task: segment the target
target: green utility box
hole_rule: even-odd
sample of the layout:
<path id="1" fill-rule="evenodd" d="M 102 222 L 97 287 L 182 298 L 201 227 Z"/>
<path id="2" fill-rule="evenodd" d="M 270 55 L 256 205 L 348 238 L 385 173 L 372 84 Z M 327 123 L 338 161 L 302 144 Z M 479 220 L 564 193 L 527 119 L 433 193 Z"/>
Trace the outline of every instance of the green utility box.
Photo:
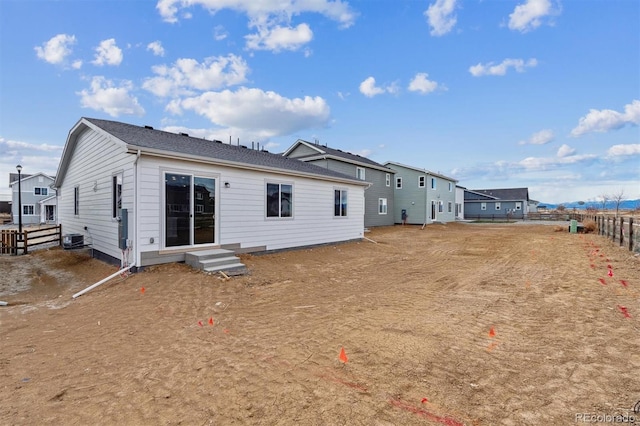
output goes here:
<path id="1" fill-rule="evenodd" d="M 577 233 L 577 220 L 571 220 L 569 229 L 570 231 L 570 233 Z"/>

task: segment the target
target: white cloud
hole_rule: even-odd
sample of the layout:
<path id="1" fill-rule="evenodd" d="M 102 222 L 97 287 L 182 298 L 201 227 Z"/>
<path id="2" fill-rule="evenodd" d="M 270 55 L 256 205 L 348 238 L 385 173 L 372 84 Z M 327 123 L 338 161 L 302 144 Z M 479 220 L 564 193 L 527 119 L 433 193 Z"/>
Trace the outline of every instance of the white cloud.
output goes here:
<path id="1" fill-rule="evenodd" d="M 428 80 L 428 73 L 417 73 L 408 86 L 408 90 L 411 91 L 418 92 L 422 94 L 427 94 L 439 89 L 447 90 L 444 86 L 434 81 Z"/>
<path id="2" fill-rule="evenodd" d="M 592 132 L 605 132 L 622 128 L 626 125 L 636 125 L 640 124 L 640 100 L 634 100 L 629 104 L 625 105 L 623 113 L 608 109 L 600 110 L 591 109 L 587 115 L 579 119 L 579 125 L 571 130 L 571 135 L 575 137 Z"/>
<path id="3" fill-rule="evenodd" d="M 524 145 L 528 144 L 535 145 L 543 145 L 548 143 L 554 140 L 555 136 L 552 130 L 545 129 L 540 131 L 533 134 L 528 140 L 524 141 L 524 140 L 519 142 L 519 145 Z"/>
<path id="4" fill-rule="evenodd" d="M 259 139 L 291 134 L 304 129 L 322 127 L 326 126 L 329 122 L 330 116 L 330 108 L 322 97 L 287 98 L 271 91 L 264 91 L 259 89 L 242 87 L 236 91 L 225 90 L 220 92 L 207 92 L 200 95 L 173 102 L 173 110 L 190 110 L 207 118 L 217 125 L 237 129 L 257 135 Z"/>
<path id="5" fill-rule="evenodd" d="M 81 96 L 81 103 L 82 107 L 105 112 L 113 117 L 117 117 L 121 115 L 143 115 L 145 111 L 139 104 L 137 98 L 128 93 L 134 88 L 130 81 L 123 81 L 119 87 L 116 87 L 112 81 L 102 76 L 97 76 L 92 79 L 89 90 L 84 90 L 76 93 Z"/>
<path id="6" fill-rule="evenodd" d="M 229 36 L 225 29 L 222 25 L 217 25 L 214 29 L 214 38 L 216 41 L 220 41 L 225 39 Z"/>
<path id="7" fill-rule="evenodd" d="M 374 77 L 370 76 L 362 82 L 360 84 L 359 89 L 361 93 L 367 97 L 373 97 L 385 93 L 397 93 L 398 89 L 397 84 L 393 83 L 384 87 L 377 87 L 376 82 Z"/>
<path id="8" fill-rule="evenodd" d="M 484 64 L 479 63 L 469 68 L 469 72 L 476 77 L 487 75 L 501 76 L 506 74 L 509 68 L 513 68 L 518 72 L 524 72 L 526 68 L 529 68 L 537 66 L 537 61 L 534 57 L 525 62 L 523 59 L 511 59 L 507 58 L 499 64 L 495 65 L 491 62 Z"/>
<path id="9" fill-rule="evenodd" d="M 161 56 L 161 57 L 165 55 L 165 51 L 160 41 L 157 40 L 152 42 L 147 45 L 147 50 L 148 50 L 152 51 L 155 56 Z"/>
<path id="10" fill-rule="evenodd" d="M 122 50 L 118 47 L 117 47 L 115 39 L 111 38 L 106 40 L 101 41 L 99 46 L 95 48 L 96 53 L 95 56 L 95 60 L 91 62 L 97 66 L 110 65 L 115 66 L 119 65 L 122 61 L 123 57 Z"/>
<path id="11" fill-rule="evenodd" d="M 74 69 L 80 69 L 82 67 L 83 63 L 83 61 L 81 60 L 76 60 L 72 62 L 71 67 Z"/>
<path id="12" fill-rule="evenodd" d="M 341 0 L 263 0 L 259 1 L 250 0 L 159 0 L 156 7 L 160 14 L 166 22 L 177 22 L 178 9 L 198 5 L 213 13 L 223 9 L 230 9 L 244 13 L 254 22 L 266 22 L 270 21 L 289 22 L 292 16 L 299 15 L 303 13 L 317 13 L 338 22 L 344 27 L 350 27 L 355 20 L 356 14 L 347 3 Z"/>
<path id="13" fill-rule="evenodd" d="M 63 147 L 59 145 L 53 145 L 46 143 L 33 143 L 13 140 L 0 137 L 0 176 L 7 176 L 11 173 L 16 173 L 16 165 L 23 165 L 23 173 L 32 174 L 40 172 L 51 175 L 55 174 Z M 8 184 L 8 179 L 0 179 L 0 195 L 5 194 L 10 194 L 10 190 Z"/>
<path id="14" fill-rule="evenodd" d="M 640 144 L 620 144 L 618 145 L 614 145 L 609 148 L 607 152 L 608 157 L 614 157 L 629 156 L 640 155 Z"/>
<path id="15" fill-rule="evenodd" d="M 157 96 L 162 97 L 182 95 L 193 95 L 195 90 L 205 91 L 245 83 L 249 69 L 245 61 L 240 57 L 230 54 L 226 56 L 204 58 L 203 62 L 199 63 L 194 59 L 183 58 L 179 59 L 171 66 L 162 65 L 152 67 L 153 72 L 158 76 L 144 80 L 142 87 Z"/>
<path id="16" fill-rule="evenodd" d="M 594 155 L 590 154 L 584 154 L 582 155 L 571 155 L 546 158 L 542 157 L 528 157 L 518 162 L 517 165 L 529 171 L 536 170 L 544 170 L 556 168 L 563 165 L 568 165 L 590 161 L 598 158 Z"/>
<path id="17" fill-rule="evenodd" d="M 526 0 L 525 3 L 516 6 L 513 13 L 509 15 L 508 28 L 522 32 L 527 32 L 537 28 L 542 24 L 542 18 L 556 13 L 553 9 L 550 0 Z"/>
<path id="18" fill-rule="evenodd" d="M 436 2 L 430 5 L 424 13 L 431 28 L 430 34 L 433 36 L 441 36 L 450 32 L 457 22 L 457 18 L 454 13 L 456 6 L 456 0 L 436 0 Z"/>
<path id="19" fill-rule="evenodd" d="M 76 44 L 76 39 L 74 35 L 58 34 L 40 46 L 36 46 L 35 49 L 37 57 L 51 64 L 62 64 L 65 60 L 72 52 L 70 46 Z"/>
<path id="20" fill-rule="evenodd" d="M 557 153 L 557 157 L 564 158 L 573 155 L 576 151 L 575 149 L 565 144 L 564 144 L 558 149 Z"/>
<path id="21" fill-rule="evenodd" d="M 313 33 L 307 23 L 303 23 L 294 28 L 278 26 L 267 28 L 260 28 L 258 33 L 245 36 L 247 48 L 253 50 L 270 50 L 276 52 L 283 50 L 288 50 L 295 51 L 311 41 L 313 37 Z"/>

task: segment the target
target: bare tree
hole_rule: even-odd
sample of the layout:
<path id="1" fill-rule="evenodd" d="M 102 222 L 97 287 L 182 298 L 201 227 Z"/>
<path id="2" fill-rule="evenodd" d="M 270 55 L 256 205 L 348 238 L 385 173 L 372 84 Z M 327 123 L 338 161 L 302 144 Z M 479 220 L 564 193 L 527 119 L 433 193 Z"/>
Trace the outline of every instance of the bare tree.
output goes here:
<path id="1" fill-rule="evenodd" d="M 610 200 L 610 196 L 608 194 L 604 193 L 600 195 L 597 197 L 601 199 L 602 206 L 602 210 L 605 211 L 606 211 L 606 205 L 609 200 Z"/>
<path id="2" fill-rule="evenodd" d="M 619 191 L 612 194 L 611 198 L 615 205 L 616 209 L 616 217 L 617 217 L 619 213 L 619 209 L 622 202 L 625 198 L 624 197 L 624 191 L 625 190 L 621 189 Z"/>

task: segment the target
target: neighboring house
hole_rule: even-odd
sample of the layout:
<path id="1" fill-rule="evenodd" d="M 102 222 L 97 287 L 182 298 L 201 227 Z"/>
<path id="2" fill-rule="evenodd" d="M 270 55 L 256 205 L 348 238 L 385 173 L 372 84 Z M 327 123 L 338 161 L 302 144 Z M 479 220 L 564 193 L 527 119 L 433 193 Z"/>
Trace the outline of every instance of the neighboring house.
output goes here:
<path id="1" fill-rule="evenodd" d="M 383 165 L 395 171 L 394 184 L 394 213 L 395 223 L 402 223 L 404 212 L 407 217 L 406 224 L 429 224 L 435 222 L 448 222 L 455 221 L 456 187 L 457 180 L 428 170 L 393 162 L 388 162 Z"/>
<path id="2" fill-rule="evenodd" d="M 0 214 L 10 214 L 11 212 L 11 200 L 12 194 L 0 194 Z"/>
<path id="3" fill-rule="evenodd" d="M 369 183 L 365 191 L 365 215 L 364 222 L 366 227 L 394 225 L 394 191 L 393 187 L 394 171 L 376 162 L 355 154 L 298 139 L 291 147 L 284 152 L 283 156 L 314 164 L 329 170 L 337 171 Z"/>
<path id="4" fill-rule="evenodd" d="M 539 201 L 530 199 L 528 203 L 528 213 L 534 213 L 538 212 L 538 207 L 540 203 Z"/>
<path id="5" fill-rule="evenodd" d="M 465 217 L 468 219 L 494 219 L 498 218 L 511 219 L 523 219 L 527 215 L 529 207 L 529 199 L 528 188 L 512 188 L 508 189 L 494 189 L 472 190 L 465 190 L 464 198 L 465 210 Z"/>
<path id="6" fill-rule="evenodd" d="M 58 215 L 65 234 L 82 234 L 85 244 L 92 246 L 95 256 L 131 264 L 137 267 L 185 260 L 185 253 L 205 248 L 225 248 L 240 252 L 265 251 L 361 239 L 364 234 L 364 189 L 367 184 L 353 177 L 278 155 L 228 144 L 118 122 L 82 117 L 70 130 L 59 165 L 55 185 L 58 190 Z"/>
<path id="7" fill-rule="evenodd" d="M 455 205 L 455 218 L 458 220 L 465 220 L 464 209 L 464 192 L 467 188 L 457 185 L 456 184 Z"/>
<path id="8" fill-rule="evenodd" d="M 18 174 L 10 173 L 10 186 L 12 194 L 12 219 L 15 224 L 19 223 L 19 204 L 18 190 L 21 190 L 22 221 L 23 225 L 36 224 L 41 223 L 41 210 L 43 207 L 39 202 L 51 197 L 55 198 L 56 192 L 52 187 L 55 178 L 41 173 L 30 175 L 21 175 L 20 183 L 18 185 Z M 54 203 L 52 213 L 55 221 L 55 205 Z"/>

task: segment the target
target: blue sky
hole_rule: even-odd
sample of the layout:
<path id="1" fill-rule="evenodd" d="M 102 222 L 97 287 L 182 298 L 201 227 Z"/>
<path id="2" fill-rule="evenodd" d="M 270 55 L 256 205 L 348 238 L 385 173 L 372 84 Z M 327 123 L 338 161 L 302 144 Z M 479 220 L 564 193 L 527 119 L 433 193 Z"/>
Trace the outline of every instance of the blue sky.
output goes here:
<path id="1" fill-rule="evenodd" d="M 69 129 L 83 116 L 115 120 L 236 143 L 258 142 L 273 152 L 282 152 L 299 138 L 366 156 L 377 162 L 394 161 L 439 172 L 459 180 L 459 184 L 470 189 L 529 187 L 531 198 L 545 202 L 585 201 L 623 191 L 626 199 L 640 198 L 640 3 L 636 0 L 430 0 L 426 1 L 380 0 L 261 0 L 60 1 L 4 0 L 0 2 L 0 194 L 8 192 L 8 176 L 19 162 L 27 173 L 55 173 Z"/>

